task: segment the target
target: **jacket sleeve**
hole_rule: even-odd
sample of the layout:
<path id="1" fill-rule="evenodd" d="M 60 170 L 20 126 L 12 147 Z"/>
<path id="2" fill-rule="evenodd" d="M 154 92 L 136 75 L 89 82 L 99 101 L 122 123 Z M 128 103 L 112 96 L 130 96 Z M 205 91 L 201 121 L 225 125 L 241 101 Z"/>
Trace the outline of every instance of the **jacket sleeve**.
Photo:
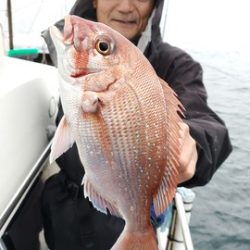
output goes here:
<path id="1" fill-rule="evenodd" d="M 228 156 L 232 150 L 232 148 L 228 132 L 224 122 L 208 105 L 207 100 L 207 94 L 203 82 L 202 75 L 203 73 L 200 64 L 194 61 L 189 55 L 182 51 L 179 51 L 171 62 L 168 69 L 166 79 L 170 86 L 175 90 L 186 110 L 184 120 L 189 126 L 192 137 L 196 140 L 198 153 L 198 160 L 194 177 L 180 186 L 187 186 L 185 187 L 201 186 L 207 184 L 211 179 L 213 175 L 218 168 Z"/>

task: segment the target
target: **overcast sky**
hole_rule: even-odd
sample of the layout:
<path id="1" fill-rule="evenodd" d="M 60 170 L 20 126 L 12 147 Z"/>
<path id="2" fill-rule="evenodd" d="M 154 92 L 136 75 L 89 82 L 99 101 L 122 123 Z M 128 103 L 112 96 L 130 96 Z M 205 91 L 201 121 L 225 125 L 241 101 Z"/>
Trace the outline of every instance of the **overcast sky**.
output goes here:
<path id="1" fill-rule="evenodd" d="M 211 49 L 218 48 L 227 50 L 239 47 L 245 47 L 250 50 L 250 13 L 250 0 L 168 0 L 167 9 L 167 21 L 164 39 L 173 44 L 184 48 L 191 47 L 206 49 Z M 40 32 L 56 21 L 62 18 L 69 11 L 75 0 L 12 0 L 13 16 L 13 25 L 15 34 L 14 41 L 17 43 L 21 41 L 30 47 L 43 42 L 40 36 Z M 6 1 L 0 0 L 0 22 L 4 25 L 5 31 L 7 26 L 6 15 Z"/>
<path id="2" fill-rule="evenodd" d="M 232 49 L 243 46 L 250 50 L 250 13 L 249 15 L 250 7 L 250 0 L 170 0 L 168 5 L 167 20 L 167 24 L 165 34 L 165 38 L 166 40 L 175 44 L 187 47 L 215 48 L 226 49 L 224 50 Z"/>

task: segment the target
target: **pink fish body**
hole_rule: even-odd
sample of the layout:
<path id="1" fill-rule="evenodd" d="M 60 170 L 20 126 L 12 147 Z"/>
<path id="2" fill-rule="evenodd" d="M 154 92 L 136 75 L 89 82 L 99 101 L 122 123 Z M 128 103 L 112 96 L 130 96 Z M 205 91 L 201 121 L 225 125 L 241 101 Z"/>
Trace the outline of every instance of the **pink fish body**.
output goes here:
<path id="1" fill-rule="evenodd" d="M 75 16 L 67 16 L 65 20 L 64 34 L 62 35 L 55 27 L 51 27 L 50 32 L 57 51 L 60 82 L 60 93 L 64 111 L 64 115 L 57 129 L 52 148 L 50 161 L 53 161 L 69 148 L 76 141 L 81 161 L 85 169 L 84 184 L 84 193 L 98 210 L 121 217 L 125 220 L 125 228 L 115 244 L 111 250 L 142 249 L 152 250 L 157 249 L 157 243 L 154 232 L 150 222 L 150 207 L 153 202 L 157 216 L 163 212 L 172 200 L 176 190 L 179 162 L 179 147 L 178 134 L 180 118 L 182 107 L 175 94 L 163 80 L 159 79 L 151 65 L 138 48 L 120 34 L 103 24 L 85 20 Z"/>

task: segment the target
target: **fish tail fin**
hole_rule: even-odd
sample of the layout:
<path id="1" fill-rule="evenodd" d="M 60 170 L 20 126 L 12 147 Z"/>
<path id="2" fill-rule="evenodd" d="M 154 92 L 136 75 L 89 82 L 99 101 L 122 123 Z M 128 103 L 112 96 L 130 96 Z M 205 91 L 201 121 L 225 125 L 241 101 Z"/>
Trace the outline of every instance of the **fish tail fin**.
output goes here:
<path id="1" fill-rule="evenodd" d="M 143 233 L 139 232 L 134 232 L 126 230 L 124 230 L 118 239 L 115 244 L 111 249 L 112 250 L 158 250 L 157 242 L 155 233 L 151 227 L 149 230 Z"/>

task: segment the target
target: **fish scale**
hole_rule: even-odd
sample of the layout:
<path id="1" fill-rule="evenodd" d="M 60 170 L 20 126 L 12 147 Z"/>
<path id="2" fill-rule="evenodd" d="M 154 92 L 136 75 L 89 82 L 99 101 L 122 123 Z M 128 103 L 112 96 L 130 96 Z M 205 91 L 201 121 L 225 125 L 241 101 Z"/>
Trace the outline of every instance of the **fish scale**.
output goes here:
<path id="1" fill-rule="evenodd" d="M 120 102 L 116 101 L 114 106 L 117 107 L 116 110 L 112 110 L 111 114 L 112 118 L 111 120 L 114 122 L 114 126 L 117 129 L 111 135 L 113 145 L 116 150 L 120 156 L 119 158 L 125 160 L 122 162 L 120 162 L 119 166 L 122 171 L 125 183 L 123 184 L 126 186 L 131 182 L 131 178 L 128 177 L 134 176 L 127 170 L 135 171 L 130 168 L 131 162 L 136 163 L 138 160 L 138 152 L 134 153 L 133 149 L 134 145 L 139 146 L 135 141 L 137 136 L 134 137 L 134 131 L 141 129 L 134 126 L 128 127 L 125 121 L 128 119 L 134 120 L 136 111 L 136 109 L 134 113 L 130 108 L 129 110 L 130 104 L 133 100 L 133 98 L 130 99 L 130 96 L 126 96 L 126 101 L 121 95 Z M 130 193 L 130 200 L 134 200 L 135 195 L 132 189 Z M 115 132 L 117 131 L 123 131 L 120 135 Z M 139 183 L 140 178 L 136 179 Z M 121 116 L 117 116 L 117 114 L 121 114 Z M 115 123 L 117 119 L 117 124 Z M 118 112 L 114 111 L 118 110 Z"/>
<path id="2" fill-rule="evenodd" d="M 50 33 L 58 54 L 58 68 L 60 79 L 61 98 L 65 115 L 59 125 L 53 141 L 50 159 L 54 160 L 69 148 L 75 140 L 85 172 L 84 181 L 84 193 L 98 210 L 121 217 L 125 220 L 125 228 L 115 244 L 111 250 L 157 250 L 157 241 L 150 220 L 150 209 L 152 202 L 157 215 L 163 212 L 172 200 L 176 189 L 179 163 L 179 149 L 178 132 L 181 119 L 178 113 L 182 113 L 182 106 L 169 86 L 158 77 L 150 64 L 141 52 L 132 43 L 115 31 L 103 24 L 91 22 L 75 16 L 68 16 L 65 20 L 65 31 L 62 35 L 55 27 L 51 28 Z M 104 54 L 98 46 L 100 40 L 106 43 L 109 52 Z"/>

